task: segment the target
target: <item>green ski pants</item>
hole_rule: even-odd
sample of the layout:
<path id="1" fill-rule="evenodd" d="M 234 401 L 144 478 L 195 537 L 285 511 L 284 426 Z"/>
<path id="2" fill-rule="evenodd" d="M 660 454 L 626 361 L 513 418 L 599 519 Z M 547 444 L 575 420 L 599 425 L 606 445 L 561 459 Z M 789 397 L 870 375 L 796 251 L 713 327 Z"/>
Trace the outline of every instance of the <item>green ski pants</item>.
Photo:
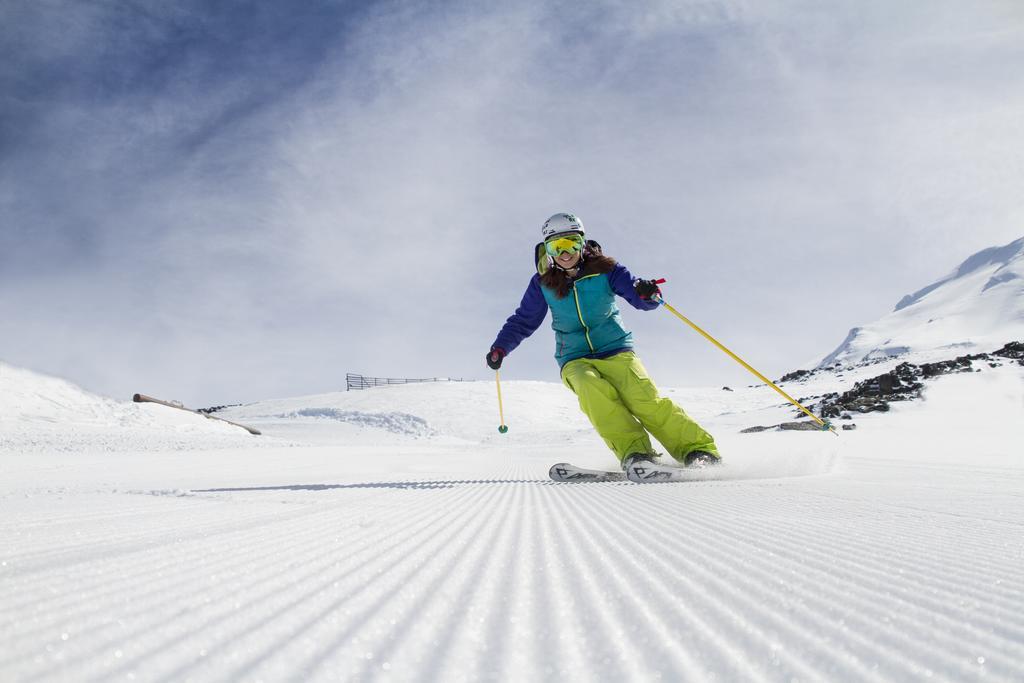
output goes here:
<path id="1" fill-rule="evenodd" d="M 562 369 L 561 375 L 564 382 L 577 396 L 581 408 L 605 442 L 620 460 L 633 453 L 654 454 L 649 434 L 664 446 L 672 457 L 681 462 L 690 451 L 701 450 L 719 455 L 712 437 L 670 399 L 659 396 L 657 389 L 640 361 L 633 352 L 624 352 L 604 359 L 579 359 L 568 362 Z"/>

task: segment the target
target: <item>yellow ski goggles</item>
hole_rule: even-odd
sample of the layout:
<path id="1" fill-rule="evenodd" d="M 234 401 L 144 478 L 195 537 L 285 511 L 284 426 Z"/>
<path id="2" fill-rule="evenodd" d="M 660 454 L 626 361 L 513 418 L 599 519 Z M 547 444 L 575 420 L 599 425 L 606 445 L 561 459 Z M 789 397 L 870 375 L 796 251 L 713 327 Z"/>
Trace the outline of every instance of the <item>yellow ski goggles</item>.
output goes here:
<path id="1" fill-rule="evenodd" d="M 578 234 L 569 234 L 567 235 L 557 236 L 545 242 L 545 248 L 548 255 L 555 257 L 564 252 L 573 253 L 581 252 L 585 244 L 585 240 L 583 236 Z"/>

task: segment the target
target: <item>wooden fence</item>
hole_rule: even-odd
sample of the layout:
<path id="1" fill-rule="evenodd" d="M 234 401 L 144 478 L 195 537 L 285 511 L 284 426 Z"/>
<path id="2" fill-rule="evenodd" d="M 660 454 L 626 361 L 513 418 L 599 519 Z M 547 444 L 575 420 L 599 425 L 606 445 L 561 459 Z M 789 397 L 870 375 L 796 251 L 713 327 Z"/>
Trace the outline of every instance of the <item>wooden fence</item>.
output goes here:
<path id="1" fill-rule="evenodd" d="M 367 389 L 373 387 L 414 383 L 435 382 L 449 382 L 454 381 L 461 382 L 463 379 L 447 378 L 422 378 L 418 379 L 402 378 L 391 378 L 369 377 L 353 373 L 346 373 L 346 391 Z"/>

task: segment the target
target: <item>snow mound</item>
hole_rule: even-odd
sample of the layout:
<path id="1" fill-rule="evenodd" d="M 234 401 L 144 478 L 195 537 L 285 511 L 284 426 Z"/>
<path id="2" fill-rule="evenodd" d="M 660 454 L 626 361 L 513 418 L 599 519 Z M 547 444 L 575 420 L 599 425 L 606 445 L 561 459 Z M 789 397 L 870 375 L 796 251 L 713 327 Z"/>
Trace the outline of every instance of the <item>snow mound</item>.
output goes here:
<path id="1" fill-rule="evenodd" d="M 31 453 L 47 450 L 60 452 L 186 450 L 259 445 L 244 430 L 191 413 L 153 404 L 136 404 L 95 395 L 65 380 L 0 363 L 0 451 Z"/>
<path id="2" fill-rule="evenodd" d="M 122 419 L 126 414 L 116 401 L 92 394 L 65 380 L 39 374 L 0 362 L 0 424 L 7 426 L 17 423 L 52 423 L 65 422 L 102 424 Z"/>
<path id="3" fill-rule="evenodd" d="M 327 419 L 372 428 L 381 429 L 396 434 L 404 434 L 416 436 L 429 436 L 436 433 L 423 418 L 403 412 L 366 412 L 355 410 L 344 410 L 336 408 L 312 408 L 302 408 L 280 416 L 285 419 L 305 418 Z"/>
<path id="4" fill-rule="evenodd" d="M 840 346 L 820 362 L 818 368 L 837 364 L 850 365 L 914 353 L 921 360 L 931 360 L 954 349 L 963 353 L 991 351 L 1008 342 L 1024 339 L 1024 237 L 1007 245 L 983 250 L 965 260 L 951 274 L 902 299 L 891 313 L 873 323 L 853 328 Z"/>

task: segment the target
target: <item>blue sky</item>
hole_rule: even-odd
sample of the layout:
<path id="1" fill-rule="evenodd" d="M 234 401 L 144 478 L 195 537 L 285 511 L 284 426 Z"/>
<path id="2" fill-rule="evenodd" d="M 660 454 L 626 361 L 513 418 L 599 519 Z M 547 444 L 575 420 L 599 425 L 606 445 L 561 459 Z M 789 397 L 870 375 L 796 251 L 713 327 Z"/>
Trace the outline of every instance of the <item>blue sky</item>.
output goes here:
<path id="1" fill-rule="evenodd" d="M 473 2 L 133 3 L 13 2 L 0 13 L 0 360 L 69 378 L 92 390 L 123 398 L 138 390 L 202 405 L 335 390 L 348 370 L 377 375 L 489 378 L 481 358 L 530 279 L 529 255 L 545 217 L 560 210 L 578 213 L 593 236 L 638 275 L 667 277 L 668 300 L 772 377 L 825 356 L 855 324 L 872 321 L 979 249 L 1024 235 L 1024 182 L 1024 10 L 1018 2 L 779 2 Z M 741 370 L 666 313 L 624 313 L 654 379 L 665 385 L 750 383 Z M 504 378 L 558 380 L 547 324 L 509 359 Z"/>

